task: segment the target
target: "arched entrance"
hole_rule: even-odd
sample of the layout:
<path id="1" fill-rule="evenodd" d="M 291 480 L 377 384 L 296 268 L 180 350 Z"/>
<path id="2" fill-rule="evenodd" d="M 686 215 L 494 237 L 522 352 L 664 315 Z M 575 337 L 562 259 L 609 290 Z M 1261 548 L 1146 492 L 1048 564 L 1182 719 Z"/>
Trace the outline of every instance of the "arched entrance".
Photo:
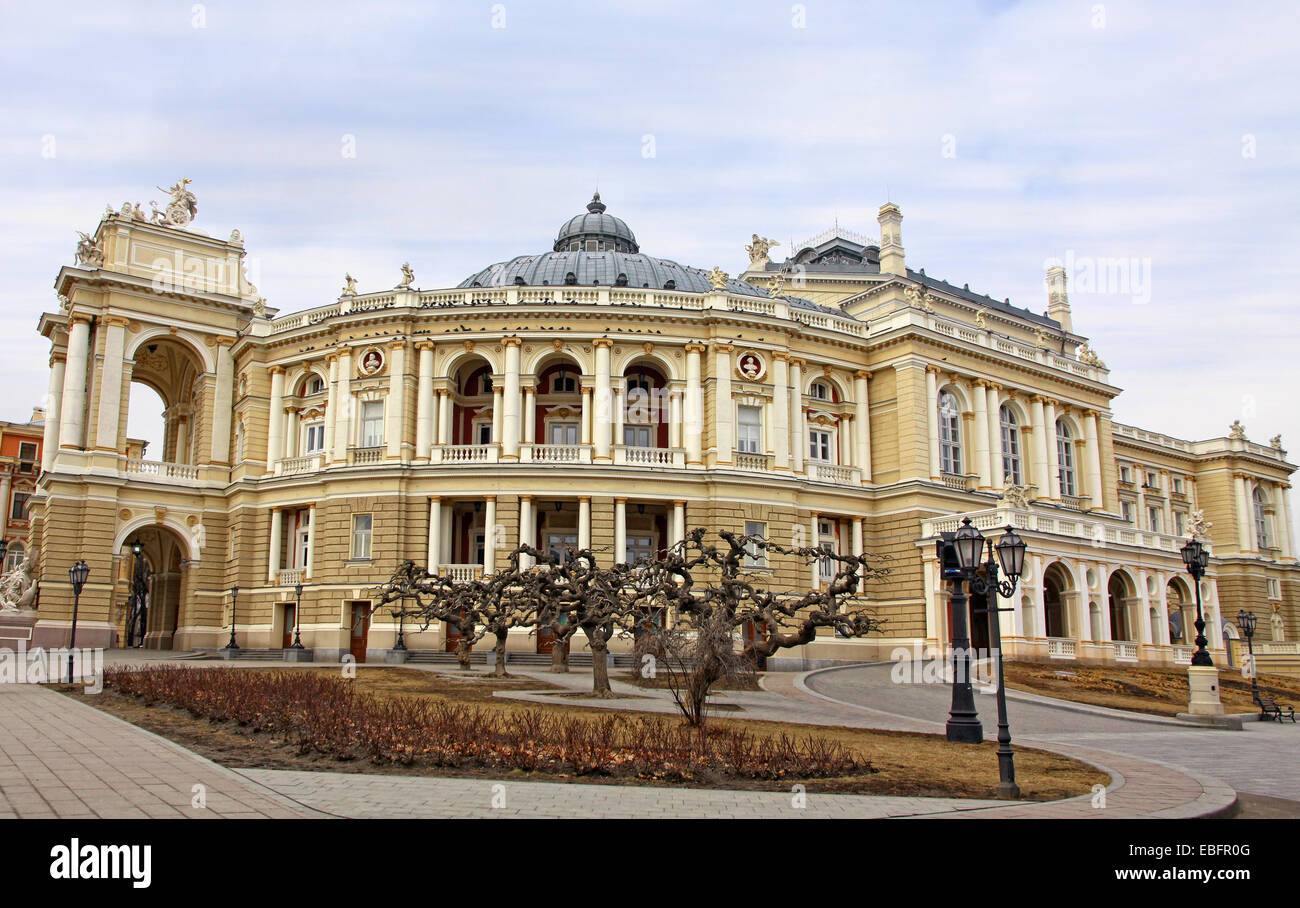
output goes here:
<path id="1" fill-rule="evenodd" d="M 154 524 L 141 527 L 127 534 L 118 554 L 118 570 L 115 587 L 112 618 L 115 629 L 116 645 L 140 647 L 148 649 L 171 649 L 180 618 L 186 592 L 186 572 L 190 545 L 170 527 Z"/>
<path id="2" fill-rule="evenodd" d="M 1043 578 L 1043 587 L 1045 634 L 1048 638 L 1066 638 L 1070 636 L 1070 625 L 1068 617 L 1068 599 L 1071 589 L 1071 584 L 1068 574 L 1059 563 L 1054 563 L 1045 570 Z"/>
<path id="3" fill-rule="evenodd" d="M 1115 641 L 1133 641 L 1137 639 L 1136 627 L 1133 620 L 1133 605 L 1136 600 L 1136 587 L 1124 571 L 1115 571 L 1109 578 L 1107 591 L 1109 612 L 1111 625 L 1111 639 Z"/>
<path id="4" fill-rule="evenodd" d="M 1190 644 L 1195 636 L 1194 625 L 1194 603 L 1190 609 L 1190 617 L 1188 604 L 1191 599 L 1191 594 L 1180 578 L 1174 578 L 1168 584 L 1166 590 L 1166 599 L 1171 643 L 1182 644 Z"/>
<path id="5" fill-rule="evenodd" d="M 135 349 L 130 368 L 130 380 L 133 386 L 143 385 L 156 394 L 163 405 L 160 428 L 151 412 L 142 420 L 129 412 L 131 404 L 150 400 L 149 406 L 156 406 L 156 401 L 133 391 L 128 398 L 128 425 L 143 427 L 150 434 L 158 432 L 158 437 L 143 440 L 154 442 L 146 450 L 129 452 L 137 458 L 179 464 L 195 464 L 208 462 L 207 452 L 198 450 L 197 440 L 201 435 L 197 422 L 211 409 L 203 359 L 187 344 L 167 334 L 144 339 Z"/>

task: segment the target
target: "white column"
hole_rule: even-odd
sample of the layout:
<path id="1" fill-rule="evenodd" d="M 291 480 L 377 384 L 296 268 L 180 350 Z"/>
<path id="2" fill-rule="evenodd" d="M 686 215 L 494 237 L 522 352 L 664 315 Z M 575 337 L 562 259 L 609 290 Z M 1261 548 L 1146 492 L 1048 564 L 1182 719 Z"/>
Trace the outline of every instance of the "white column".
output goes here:
<path id="1" fill-rule="evenodd" d="M 790 386 L 790 469 L 795 472 L 802 472 L 804 468 L 804 452 L 808 444 L 807 436 L 803 429 L 802 382 L 802 368 L 805 362 L 793 357 L 789 362 Z"/>
<path id="2" fill-rule="evenodd" d="M 871 482 L 870 412 L 869 407 L 869 382 L 872 374 L 864 369 L 855 373 L 855 414 L 854 427 L 856 435 L 856 447 L 855 462 L 861 470 L 862 482 Z"/>
<path id="3" fill-rule="evenodd" d="M 1047 499 L 1051 497 L 1051 486 L 1048 473 L 1048 462 L 1047 447 L 1049 442 L 1054 445 L 1054 431 L 1050 433 L 1044 423 L 1045 415 L 1044 398 L 1036 396 L 1032 399 L 1031 412 L 1033 451 L 1033 482 L 1036 486 L 1036 499 Z"/>
<path id="4" fill-rule="evenodd" d="M 591 497 L 582 495 L 579 499 L 578 544 L 579 549 L 589 549 L 591 545 Z"/>
<path id="5" fill-rule="evenodd" d="M 485 537 L 484 552 L 484 574 L 495 573 L 496 541 L 498 536 L 497 529 L 497 502 L 495 496 L 487 496 L 485 500 L 485 513 L 484 533 Z"/>
<path id="6" fill-rule="evenodd" d="M 271 392 L 269 408 L 268 427 L 267 470 L 274 470 L 274 464 L 283 457 L 283 439 L 285 418 L 283 401 L 284 379 L 284 369 L 278 365 L 270 368 L 271 378 Z"/>
<path id="7" fill-rule="evenodd" d="M 973 430 L 975 472 L 978 476 L 978 488 L 985 490 L 990 489 L 992 485 L 990 465 L 990 442 L 988 428 L 988 410 L 987 383 L 978 379 L 973 385 L 972 392 L 974 419 Z"/>
<path id="8" fill-rule="evenodd" d="M 593 445 L 593 434 L 592 430 L 593 424 L 593 389 L 588 386 L 582 386 L 582 402 L 580 436 L 580 443 L 584 446 Z"/>
<path id="9" fill-rule="evenodd" d="M 620 383 L 611 389 L 611 398 L 614 416 L 613 435 L 613 444 L 617 446 L 624 444 L 624 431 L 627 403 L 625 399 L 625 387 L 620 387 Z"/>
<path id="10" fill-rule="evenodd" d="M 454 409 L 454 401 L 448 389 L 438 389 L 437 436 L 436 445 L 443 446 L 451 444 Z"/>
<path id="11" fill-rule="evenodd" d="M 1000 386 L 992 382 L 987 389 L 987 411 L 988 423 L 987 430 L 990 444 L 989 459 L 991 486 L 994 491 L 1001 491 L 1004 486 L 1004 478 L 1000 410 Z"/>
<path id="12" fill-rule="evenodd" d="M 324 424 L 324 436 L 322 444 L 323 461 L 327 464 L 333 459 L 333 451 L 336 428 L 336 421 L 339 407 L 338 400 L 338 355 L 332 353 L 326 357 L 328 372 L 327 401 Z"/>
<path id="13" fill-rule="evenodd" d="M 789 358 L 784 354 L 775 354 L 773 358 L 771 383 L 772 391 L 772 437 L 768 442 L 774 453 L 774 468 L 784 470 L 790 469 L 790 416 L 789 393 Z"/>
<path id="14" fill-rule="evenodd" d="M 732 344 L 715 344 L 715 434 L 716 462 L 720 464 L 731 464 L 734 458 L 734 408 L 732 398 Z"/>
<path id="15" fill-rule="evenodd" d="M 1249 490 L 1249 482 L 1246 475 L 1238 472 L 1234 476 L 1236 507 L 1238 516 L 1239 544 L 1240 551 L 1244 553 L 1254 551 L 1256 547 L 1254 543 L 1254 525 Z"/>
<path id="16" fill-rule="evenodd" d="M 612 410 L 611 391 L 610 361 L 612 342 L 605 337 L 595 340 L 596 368 L 593 405 L 594 409 L 592 427 L 595 460 L 610 460 L 611 424 Z"/>
<path id="17" fill-rule="evenodd" d="M 669 396 L 670 418 L 670 448 L 681 449 L 683 445 L 683 428 L 682 424 L 683 414 L 681 391 L 677 389 L 671 389 Z"/>
<path id="18" fill-rule="evenodd" d="M 98 380 L 100 389 L 95 437 L 95 449 L 117 451 L 119 434 L 126 320 L 115 316 L 108 316 L 103 321 L 106 335 L 104 357 L 99 371 Z"/>
<path id="19" fill-rule="evenodd" d="M 521 388 L 520 383 L 520 365 L 521 343 L 519 338 L 512 337 L 504 339 L 505 351 L 505 382 L 503 408 L 502 443 L 503 447 L 502 454 L 503 459 L 518 460 L 520 440 L 522 436 L 520 421 Z"/>
<path id="20" fill-rule="evenodd" d="M 531 445 L 536 443 L 535 433 L 536 429 L 536 387 L 530 384 L 524 390 L 524 408 L 521 416 L 524 443 Z"/>
<path id="21" fill-rule="evenodd" d="M 429 517 L 427 539 L 427 569 L 430 573 L 437 574 L 441 550 L 442 508 L 440 497 L 429 497 Z M 491 540 L 485 540 L 489 545 Z"/>
<path id="22" fill-rule="evenodd" d="M 42 471 L 48 471 L 52 468 L 59 444 L 59 433 L 65 369 L 65 357 L 61 354 L 52 354 L 50 361 L 50 373 L 42 447 Z M 8 508 L 6 503 L 0 506 Z"/>
<path id="23" fill-rule="evenodd" d="M 1110 642 L 1115 639 L 1111 619 L 1108 586 L 1108 579 L 1111 565 L 1105 564 L 1098 565 L 1099 579 L 1098 602 L 1102 635 L 1101 642 Z"/>
<path id="24" fill-rule="evenodd" d="M 1295 558 L 1292 535 L 1291 512 L 1289 502 L 1290 483 L 1280 482 L 1275 485 L 1276 491 L 1275 522 L 1280 523 L 1279 536 L 1279 543 L 1281 547 L 1281 557 L 1288 559 Z"/>
<path id="25" fill-rule="evenodd" d="M 1172 499 L 1172 477 L 1168 471 L 1162 471 L 1160 475 L 1162 488 L 1164 494 L 1163 517 L 1163 531 L 1168 534 L 1174 534 L 1176 529 L 1173 516 Z"/>
<path id="26" fill-rule="evenodd" d="M 820 546 L 819 529 L 819 515 L 814 511 L 810 516 L 810 548 L 816 549 Z M 810 585 L 810 589 L 815 589 L 819 588 L 820 574 L 820 564 L 818 559 L 814 558 L 811 565 Z"/>
<path id="27" fill-rule="evenodd" d="M 67 360 L 64 377 L 60 418 L 59 447 L 80 448 L 84 445 L 84 413 L 86 401 L 86 383 L 89 348 L 89 320 L 84 316 L 79 314 L 74 316 L 69 330 Z"/>
<path id="28" fill-rule="evenodd" d="M 440 535 L 441 552 L 438 561 L 443 564 L 454 563 L 453 551 L 454 508 L 449 501 L 449 506 L 442 509 L 442 529 Z"/>
<path id="29" fill-rule="evenodd" d="M 1151 607 L 1149 599 L 1147 586 L 1148 582 L 1148 573 L 1144 570 L 1139 570 L 1137 584 L 1138 590 L 1137 603 L 1135 607 L 1138 612 L 1137 619 L 1138 626 L 1137 635 L 1132 638 L 1144 645 L 1150 645 L 1155 642 L 1152 638 L 1150 617 L 1149 612 Z"/>
<path id="30" fill-rule="evenodd" d="M 415 456 L 417 460 L 428 460 L 433 442 L 434 428 L 434 404 L 433 381 L 434 346 L 432 342 L 423 341 L 417 344 L 418 356 L 416 437 Z"/>
<path id="31" fill-rule="evenodd" d="M 271 508 L 271 515 L 270 542 L 269 548 L 268 569 L 267 575 L 268 582 L 277 583 L 281 552 L 282 522 L 282 511 L 278 508 Z"/>
<path id="32" fill-rule="evenodd" d="M 395 342 L 390 345 L 389 382 L 385 432 L 386 438 L 386 458 L 391 459 L 400 459 L 402 452 L 402 444 L 404 432 L 405 402 L 405 342 Z"/>
<path id="33" fill-rule="evenodd" d="M 351 349 L 345 347 L 339 353 L 336 403 L 337 409 L 335 420 L 334 457 L 335 461 L 347 461 L 347 449 L 350 441 L 352 410 L 354 405 L 350 389 L 350 381 L 352 369 Z"/>
<path id="34" fill-rule="evenodd" d="M 854 436 L 852 425 L 853 420 L 850 414 L 842 414 L 838 421 L 838 435 L 840 464 L 847 467 L 853 465 Z"/>
<path id="35" fill-rule="evenodd" d="M 228 464 L 232 461 L 231 444 L 232 408 L 234 392 L 234 365 L 231 350 L 233 340 L 219 336 L 216 340 L 216 371 L 212 410 L 210 461 L 223 465 Z"/>
<path id="36" fill-rule="evenodd" d="M 669 546 L 674 545 L 683 539 L 686 531 L 685 524 L 685 502 L 680 500 L 673 501 L 672 520 L 672 526 L 668 543 Z"/>
<path id="37" fill-rule="evenodd" d="M 931 366 L 926 366 L 926 400 L 929 456 L 930 466 L 930 479 L 938 481 L 941 477 L 939 441 L 938 406 L 938 368 Z"/>
<path id="38" fill-rule="evenodd" d="M 1061 495 L 1058 454 L 1056 440 L 1056 416 L 1055 401 L 1049 399 L 1044 402 L 1044 441 L 1047 451 L 1047 465 L 1050 493 L 1050 498 L 1059 502 Z"/>
<path id="39" fill-rule="evenodd" d="M 1095 510 L 1104 509 L 1104 501 L 1097 411 L 1087 410 L 1085 414 L 1084 426 L 1087 451 L 1088 487 L 1091 508 Z M 1170 532 L 1174 531 L 1169 527 L 1165 527 Z"/>
<path id="40" fill-rule="evenodd" d="M 864 540 L 864 521 L 860 518 L 853 518 L 851 521 L 851 541 L 852 549 L 850 554 L 861 556 L 865 555 Z M 860 567 L 857 573 L 860 578 L 863 573 L 863 571 Z"/>
<path id="41" fill-rule="evenodd" d="M 626 498 L 615 498 L 614 533 L 614 563 L 623 563 L 626 559 Z"/>
<path id="42" fill-rule="evenodd" d="M 689 343 L 685 346 L 687 381 L 684 414 L 684 425 L 686 458 L 687 464 L 700 464 L 702 459 L 703 398 L 701 383 L 701 355 L 706 348 L 703 344 Z"/>
<path id="43" fill-rule="evenodd" d="M 314 556 L 316 533 L 317 508 L 314 504 L 309 506 L 308 513 L 308 534 L 304 581 L 309 582 L 313 578 Z"/>
<path id="44" fill-rule="evenodd" d="M 520 496 L 519 509 L 519 541 L 521 545 L 528 545 L 536 548 L 536 531 L 533 513 L 533 502 L 531 496 Z M 531 566 L 531 557 L 521 555 L 519 563 L 522 569 Z"/>
<path id="45" fill-rule="evenodd" d="M 493 385 L 493 398 L 491 432 L 492 442 L 503 446 L 503 388 L 494 380 Z"/>

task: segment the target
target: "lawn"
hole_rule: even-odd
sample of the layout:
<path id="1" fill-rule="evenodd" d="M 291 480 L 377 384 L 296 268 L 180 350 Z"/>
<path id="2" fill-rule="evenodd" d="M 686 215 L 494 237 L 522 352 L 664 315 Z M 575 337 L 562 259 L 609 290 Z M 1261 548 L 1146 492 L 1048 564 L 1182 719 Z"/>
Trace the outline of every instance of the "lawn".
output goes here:
<path id="1" fill-rule="evenodd" d="M 933 735 L 750 720 L 715 715 L 709 727 L 722 732 L 743 731 L 774 746 L 786 741 L 820 738 L 819 747 L 837 747 L 858 766 L 845 774 L 811 777 L 750 778 L 718 771 L 691 772 L 688 778 L 663 779 L 629 774 L 502 770 L 471 765 L 437 766 L 383 762 L 304 751 L 283 734 L 258 730 L 231 720 L 213 721 L 167 703 L 145 704 L 141 699 L 121 694 L 110 685 L 102 694 L 87 696 L 72 688 L 67 694 L 170 739 L 228 767 L 330 771 L 383 772 L 424 775 L 644 784 L 666 784 L 715 788 L 785 790 L 797 782 L 811 792 L 844 792 L 914 796 L 993 798 L 999 777 L 993 744 L 959 745 Z M 352 690 L 384 700 L 419 700 L 434 705 L 480 708 L 504 720 L 530 713 L 593 720 L 595 713 L 566 697 L 552 704 L 533 704 L 493 697 L 497 690 L 560 690 L 556 686 L 529 678 L 495 679 L 396 667 L 359 667 Z M 1095 784 L 1107 784 L 1110 778 L 1094 768 L 1058 754 L 1025 748 L 1016 751 L 1017 778 L 1026 800 L 1048 800 L 1087 794 Z M 646 721 L 681 725 L 678 717 L 652 717 L 620 709 L 601 709 L 602 716 L 612 712 L 625 729 Z M 337 668 L 295 669 L 338 677 Z M 223 669 L 227 671 L 275 671 L 271 669 Z"/>
<path id="2" fill-rule="evenodd" d="M 1165 716 L 1173 716 L 1187 711 L 1189 694 L 1186 668 L 1169 668 L 1077 665 L 1073 663 L 1009 661 L 1005 665 L 1006 683 L 1009 688 L 1087 704 Z M 1220 667 L 1221 701 L 1227 713 L 1259 712 L 1252 702 L 1250 681 L 1234 670 Z M 1258 680 L 1261 692 L 1274 697 L 1280 702 L 1300 704 L 1300 681 L 1277 675 L 1263 675 Z"/>

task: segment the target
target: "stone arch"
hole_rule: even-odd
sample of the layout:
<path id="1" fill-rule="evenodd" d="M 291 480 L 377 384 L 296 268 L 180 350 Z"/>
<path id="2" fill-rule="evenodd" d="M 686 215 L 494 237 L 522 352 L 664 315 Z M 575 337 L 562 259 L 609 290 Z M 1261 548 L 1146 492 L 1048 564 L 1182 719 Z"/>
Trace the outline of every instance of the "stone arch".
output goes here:
<path id="1" fill-rule="evenodd" d="M 1045 637 L 1066 638 L 1072 637 L 1071 602 L 1079 593 L 1073 572 L 1064 562 L 1057 560 L 1045 566 L 1041 581 L 1043 589 Z"/>
<path id="2" fill-rule="evenodd" d="M 1111 640 L 1134 641 L 1138 639 L 1137 628 L 1135 624 L 1135 607 L 1138 602 L 1138 589 L 1136 581 L 1127 570 L 1120 568 L 1111 572 L 1107 580 L 1106 592 L 1111 626 Z"/>
<path id="3" fill-rule="evenodd" d="M 475 343 L 471 350 L 464 347 L 451 351 L 442 361 L 435 374 L 448 378 L 454 378 L 456 374 L 463 366 L 465 362 L 476 357 L 485 360 L 493 373 L 500 373 L 504 371 L 504 356 L 493 351 L 490 343 Z"/>
<path id="4" fill-rule="evenodd" d="M 659 347 L 647 352 L 643 348 L 631 352 L 620 359 L 619 363 L 615 368 L 616 373 L 621 376 L 626 376 L 629 369 L 640 363 L 649 362 L 670 382 L 681 380 L 683 376 L 679 375 L 677 363 Z"/>
<path id="5" fill-rule="evenodd" d="M 201 426 L 211 418 L 211 396 L 214 390 L 207 352 L 183 334 L 175 334 L 159 329 L 150 334 L 142 333 L 132 345 L 130 382 L 149 389 L 158 395 L 163 405 L 163 424 L 159 450 L 151 455 L 151 459 L 174 463 L 197 463 L 206 461 L 204 448 L 197 444 Z M 115 446 L 124 438 L 131 416 L 130 393 L 128 389 L 127 404 L 127 421 L 120 423 Z"/>
<path id="6" fill-rule="evenodd" d="M 144 327 L 128 341 L 124 354 L 124 360 L 134 360 L 141 346 L 152 340 L 168 339 L 185 346 L 197 359 L 202 365 L 201 373 L 210 374 L 215 372 L 215 362 L 211 351 L 198 336 L 186 330 L 178 329 L 174 331 L 171 327 L 161 326 Z"/>
<path id="7" fill-rule="evenodd" d="M 585 375 L 595 374 L 594 355 L 583 354 L 581 344 L 570 343 L 557 346 L 551 345 L 541 346 L 531 354 L 526 354 L 521 363 L 521 370 L 526 374 L 539 374 L 554 362 L 564 358 L 576 365 L 580 374 Z"/>
<path id="8" fill-rule="evenodd" d="M 190 568 L 202 546 L 202 524 L 196 524 L 195 528 L 181 527 L 177 521 L 166 517 L 161 521 L 145 517 L 126 523 L 115 539 L 114 554 L 120 555 L 119 570 L 114 588 L 110 620 L 123 645 L 130 638 L 135 645 L 151 649 L 171 649 L 176 631 L 189 620 L 185 612 L 193 592 L 186 587 L 192 575 Z M 142 615 L 134 595 L 136 562 L 128 546 L 135 541 L 141 542 L 143 563 L 148 569 Z"/>
<path id="9" fill-rule="evenodd" d="M 841 403 L 849 402 L 848 388 L 844 382 L 836 377 L 834 371 L 827 375 L 824 371 L 814 372 L 810 369 L 804 383 L 803 393 L 806 399 L 811 399 L 811 390 L 814 383 L 821 382 L 829 386 L 833 394 L 833 400 L 828 402 Z"/>
<path id="10" fill-rule="evenodd" d="M 1180 576 L 1174 576 L 1166 583 L 1165 592 L 1171 642 L 1190 644 L 1195 634 L 1192 624 L 1195 618 L 1195 604 L 1194 593 Z"/>

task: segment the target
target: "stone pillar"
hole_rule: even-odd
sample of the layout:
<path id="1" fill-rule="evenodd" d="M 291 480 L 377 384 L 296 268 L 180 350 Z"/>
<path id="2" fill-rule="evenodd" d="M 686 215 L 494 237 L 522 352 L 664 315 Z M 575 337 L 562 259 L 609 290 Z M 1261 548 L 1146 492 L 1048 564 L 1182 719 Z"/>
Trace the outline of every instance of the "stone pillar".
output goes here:
<path id="1" fill-rule="evenodd" d="M 615 551 L 613 559 L 615 563 L 622 563 L 626 561 L 627 554 L 626 549 L 626 498 L 616 496 L 615 501 L 614 530 L 614 545 Z"/>
<path id="2" fill-rule="evenodd" d="M 530 495 L 521 495 L 519 502 L 519 544 L 536 547 L 536 531 L 533 514 L 533 501 Z M 528 556 L 520 556 L 520 568 L 530 566 L 531 560 Z"/>
<path id="3" fill-rule="evenodd" d="M 854 518 L 850 521 L 851 527 L 851 541 L 852 549 L 851 554 L 859 556 L 865 555 L 864 540 L 864 521 L 860 518 Z M 863 574 L 863 570 L 861 568 L 857 571 L 860 578 Z"/>
<path id="4" fill-rule="evenodd" d="M 582 400 L 580 437 L 580 442 L 584 447 L 593 444 L 593 390 L 589 385 L 581 387 Z"/>
<path id="5" fill-rule="evenodd" d="M 680 389 L 675 388 L 670 390 L 669 395 L 670 421 L 670 437 L 669 442 L 670 448 L 679 449 L 683 448 L 683 429 L 682 422 L 683 418 L 682 393 Z"/>
<path id="6" fill-rule="evenodd" d="M 1172 498 L 1172 478 L 1169 471 L 1165 470 L 1160 472 L 1162 488 L 1164 494 L 1163 517 L 1163 531 L 1168 534 L 1176 534 L 1176 528 L 1173 515 Z"/>
<path id="7" fill-rule="evenodd" d="M 429 459 L 434 435 L 434 403 L 433 382 L 434 344 L 429 341 L 421 341 L 416 344 L 418 355 L 416 437 L 415 458 L 422 461 Z"/>
<path id="8" fill-rule="evenodd" d="M 938 368 L 933 366 L 926 366 L 926 399 L 930 476 L 931 480 L 938 481 L 941 477 L 941 471 L 939 441 L 938 402 Z"/>
<path id="9" fill-rule="evenodd" d="M 386 459 L 400 459 L 402 455 L 402 446 L 406 405 L 405 400 L 405 341 L 393 341 L 389 346 L 389 379 L 388 398 L 385 417 Z"/>
<path id="10" fill-rule="evenodd" d="M 871 460 L 869 394 L 869 382 L 872 376 L 870 371 L 860 370 L 855 373 L 855 413 L 854 426 L 856 433 L 856 447 L 855 462 L 861 470 L 863 483 L 871 481 Z"/>
<path id="11" fill-rule="evenodd" d="M 322 452 L 324 461 L 327 465 L 333 458 L 332 454 L 336 429 L 336 423 L 339 406 L 338 387 L 338 354 L 332 353 L 326 356 L 328 372 L 327 401 L 324 425 L 324 436 L 322 440 Z"/>
<path id="12" fill-rule="evenodd" d="M 75 312 L 71 317 L 71 326 L 69 330 L 66 367 L 64 375 L 58 443 L 60 447 L 79 449 L 84 446 L 84 414 L 86 403 L 86 385 L 89 350 L 89 336 L 90 320 L 88 316 Z"/>
<path id="13" fill-rule="evenodd" d="M 599 338 L 594 342 L 596 357 L 596 370 L 594 391 L 592 429 L 594 448 L 594 459 L 600 461 L 610 461 L 611 430 L 612 412 L 610 362 L 612 343 L 608 338 Z"/>
<path id="14" fill-rule="evenodd" d="M 992 486 L 988 409 L 988 384 L 982 380 L 975 380 L 972 392 L 973 401 L 974 423 L 972 430 L 974 437 L 973 441 L 975 470 L 978 476 L 978 489 L 989 490 Z"/>
<path id="15" fill-rule="evenodd" d="M 283 456 L 284 412 L 283 396 L 284 388 L 284 368 L 273 365 L 270 369 L 271 379 L 271 391 L 268 420 L 267 472 L 273 471 L 275 465 Z M 179 449 L 180 443 L 178 439 L 177 448 Z"/>
<path id="16" fill-rule="evenodd" d="M 1256 549 L 1253 517 L 1248 478 L 1245 473 L 1234 473 L 1234 478 L 1236 509 L 1238 517 L 1239 543 L 1239 548 L 1242 553 L 1252 552 Z"/>
<path id="17" fill-rule="evenodd" d="M 117 452 L 119 439 L 125 341 L 125 333 L 128 323 L 127 319 L 117 316 L 106 316 L 102 320 L 106 335 L 104 355 L 99 371 L 98 380 L 100 389 L 94 447 L 98 450 Z"/>
<path id="18" fill-rule="evenodd" d="M 65 358 L 63 354 L 52 354 L 50 358 L 50 375 L 48 389 L 48 399 L 46 403 L 46 418 L 43 432 L 41 469 L 45 471 L 52 469 L 59 444 L 59 435 L 62 397 L 65 372 Z"/>
<path id="19" fill-rule="evenodd" d="M 348 445 L 350 441 L 352 412 L 354 405 L 350 388 L 350 382 L 352 371 L 352 357 L 350 348 L 344 347 L 339 354 L 338 370 L 337 413 L 335 419 L 334 460 L 346 462 Z"/>
<path id="20" fill-rule="evenodd" d="M 840 465 L 848 467 L 853 465 L 853 454 L 854 442 L 852 425 L 853 421 L 853 414 L 842 414 L 838 421 L 838 434 Z"/>
<path id="21" fill-rule="evenodd" d="M 1000 409 L 1000 396 L 1001 386 L 995 383 L 990 383 L 987 390 L 987 414 L 988 422 L 987 429 L 989 441 L 989 462 L 991 486 L 994 491 L 1001 491 L 1004 487 L 1004 477 Z"/>
<path id="22" fill-rule="evenodd" d="M 497 502 L 495 496 L 487 496 L 485 500 L 485 513 L 484 533 L 485 537 L 484 554 L 484 573 L 489 574 L 495 572 L 496 568 L 495 559 L 497 536 Z"/>
<path id="23" fill-rule="evenodd" d="M 791 358 L 789 362 L 790 388 L 790 470 L 801 473 L 804 469 L 804 453 L 808 444 L 808 440 L 804 428 L 802 397 L 802 367 L 806 364 L 802 359 Z"/>
<path id="24" fill-rule="evenodd" d="M 507 337 L 503 342 L 505 349 L 505 382 L 503 408 L 502 441 L 502 460 L 518 460 L 520 441 L 522 436 L 520 407 L 521 401 L 520 366 L 521 340 L 516 337 Z"/>
<path id="25" fill-rule="evenodd" d="M 493 397 L 491 431 L 492 443 L 503 446 L 503 388 L 494 378 L 493 385 Z"/>
<path id="26" fill-rule="evenodd" d="M 627 404 L 625 398 L 625 387 L 616 386 L 611 389 L 611 398 L 614 416 L 613 429 L 613 444 L 617 446 L 625 445 L 625 421 Z"/>
<path id="27" fill-rule="evenodd" d="M 701 382 L 701 355 L 706 349 L 705 344 L 695 343 L 685 344 L 687 381 L 684 411 L 684 426 L 686 458 L 687 465 L 697 465 L 702 463 L 703 396 Z"/>
<path id="28" fill-rule="evenodd" d="M 578 544 L 579 549 L 589 549 L 591 545 L 591 496 L 580 496 L 579 501 Z"/>
<path id="29" fill-rule="evenodd" d="M 734 408 L 732 400 L 732 354 L 734 346 L 727 343 L 714 344 L 715 358 L 715 403 L 714 407 L 716 462 L 720 465 L 730 465 L 734 459 Z"/>
<path id="30" fill-rule="evenodd" d="M 673 500 L 672 519 L 668 546 L 673 545 L 680 541 L 684 538 L 686 530 L 685 523 L 685 502 L 681 500 Z"/>
<path id="31" fill-rule="evenodd" d="M 790 463 L 789 357 L 781 352 L 773 355 L 771 379 L 772 395 L 772 438 L 767 440 L 767 445 L 772 448 L 774 455 L 774 468 L 788 471 Z"/>
<path id="32" fill-rule="evenodd" d="M 1057 501 L 1061 499 L 1060 476 L 1059 471 L 1060 467 L 1057 448 L 1056 409 L 1056 400 L 1046 399 L 1044 403 L 1044 440 L 1047 450 L 1047 465 L 1050 494 L 1051 499 Z"/>
<path id="33" fill-rule="evenodd" d="M 524 443 L 531 445 L 536 443 L 536 387 L 533 383 L 524 387 L 524 407 L 521 416 Z"/>
<path id="34" fill-rule="evenodd" d="M 1293 545 L 1291 515 L 1289 500 L 1290 483 L 1278 482 L 1275 486 L 1275 523 L 1279 523 L 1279 543 L 1281 551 L 1281 557 L 1290 560 L 1295 558 L 1295 552 Z"/>
<path id="35" fill-rule="evenodd" d="M 810 516 L 810 548 L 816 549 L 820 546 L 819 529 L 819 516 L 817 512 L 812 512 Z M 814 558 L 811 565 L 810 589 L 820 589 L 820 559 Z"/>
<path id="36" fill-rule="evenodd" d="M 233 413 L 234 381 L 234 365 L 231 349 L 235 339 L 218 336 L 215 340 L 216 370 L 211 420 L 210 462 L 221 465 L 228 465 L 231 461 L 231 432 Z"/>
<path id="37" fill-rule="evenodd" d="M 308 507 L 308 535 L 304 582 L 310 582 L 314 575 L 314 555 L 316 535 L 317 506 L 313 504 Z"/>
<path id="38" fill-rule="evenodd" d="M 441 553 L 442 505 L 440 497 L 429 497 L 429 519 L 427 537 L 427 570 L 433 574 L 439 573 L 438 565 Z"/>
<path id="39" fill-rule="evenodd" d="M 1036 487 L 1036 499 L 1048 501 L 1051 497 L 1051 481 L 1049 477 L 1047 445 L 1054 444 L 1054 430 L 1049 430 L 1045 423 L 1045 399 L 1041 396 L 1033 396 L 1031 407 L 1031 421 L 1033 425 L 1033 482 Z"/>
<path id="40" fill-rule="evenodd" d="M 436 444 L 440 446 L 450 445 L 453 434 L 454 401 L 448 389 L 438 389 L 437 433 Z"/>
<path id="41" fill-rule="evenodd" d="M 454 514 L 454 509 L 449 501 L 448 506 L 442 509 L 442 526 L 440 537 L 441 550 L 439 561 L 445 564 L 454 562 L 453 544 Z"/>
<path id="42" fill-rule="evenodd" d="M 282 512 L 280 508 L 272 508 L 269 547 L 268 570 L 267 574 L 268 582 L 274 584 L 278 583 L 278 574 L 281 556 L 282 534 Z"/>
<path id="43" fill-rule="evenodd" d="M 1105 506 L 1103 493 L 1101 461 L 1097 411 L 1089 409 L 1084 412 L 1084 423 L 1088 476 L 1088 490 L 1091 510 L 1102 510 Z M 1166 530 L 1173 531 L 1168 526 Z"/>

